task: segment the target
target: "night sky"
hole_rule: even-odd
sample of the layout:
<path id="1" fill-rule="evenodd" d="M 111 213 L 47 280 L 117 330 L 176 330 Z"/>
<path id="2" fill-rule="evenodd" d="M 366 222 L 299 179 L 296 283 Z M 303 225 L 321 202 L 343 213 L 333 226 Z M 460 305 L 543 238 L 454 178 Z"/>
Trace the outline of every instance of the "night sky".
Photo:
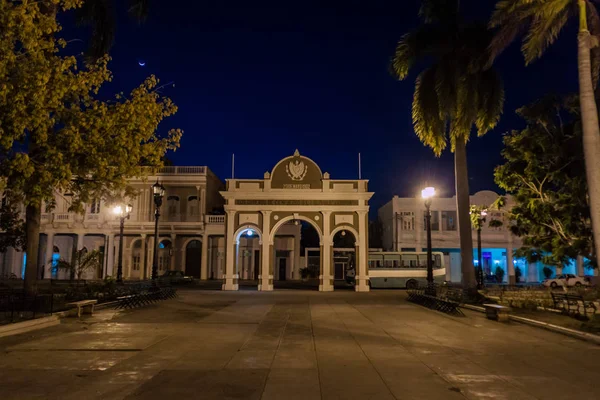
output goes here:
<path id="1" fill-rule="evenodd" d="M 231 154 L 236 153 L 236 178 L 260 178 L 280 159 L 291 154 L 297 148 L 335 178 L 355 179 L 358 175 L 357 153 L 362 153 L 363 177 L 370 180 L 370 189 L 376 193 L 371 202 L 372 209 L 376 209 L 395 195 L 414 196 L 426 182 L 439 188 L 440 195 L 454 195 L 453 159 L 449 151 L 438 159 L 419 142 L 412 129 L 411 106 L 416 70 L 403 82 L 396 81 L 388 72 L 388 64 L 399 38 L 418 24 L 418 1 L 398 0 L 295 1 L 189 0 L 151 1 L 150 17 L 141 25 L 131 21 L 121 7 L 111 66 L 115 76 L 110 89 L 128 91 L 150 74 L 156 74 L 163 83 L 174 81 L 176 86 L 165 91 L 180 107 L 177 115 L 164 121 L 160 129 L 183 128 L 184 134 L 179 151 L 169 155 L 176 165 L 206 165 L 223 180 L 231 175 Z M 526 68 L 517 42 L 496 63 L 505 81 L 506 99 L 503 117 L 498 127 L 483 138 L 472 137 L 468 150 L 471 193 L 485 189 L 498 190 L 493 181 L 493 169 L 500 161 L 502 133 L 524 126 L 513 110 L 547 93 L 568 93 L 577 91 L 576 47 L 576 28 L 573 21 L 545 57 Z M 489 18 L 494 1 L 462 1 L 467 18 Z M 139 59 L 146 62 L 145 68 L 138 65 Z"/>

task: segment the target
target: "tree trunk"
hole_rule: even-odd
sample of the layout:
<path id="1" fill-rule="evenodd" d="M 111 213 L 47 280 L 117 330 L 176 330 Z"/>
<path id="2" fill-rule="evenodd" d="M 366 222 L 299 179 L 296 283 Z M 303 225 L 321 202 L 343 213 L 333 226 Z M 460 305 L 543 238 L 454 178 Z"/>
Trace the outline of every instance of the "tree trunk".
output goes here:
<path id="1" fill-rule="evenodd" d="M 464 289 L 473 289 L 477 286 L 475 278 L 475 274 L 473 262 L 473 249 L 471 223 L 469 214 L 470 208 L 470 201 L 466 149 L 466 143 L 459 138 L 456 142 L 455 151 L 455 186 L 456 192 L 457 214 L 460 243 L 462 282 Z"/>
<path id="2" fill-rule="evenodd" d="M 594 89 L 592 79 L 590 55 L 591 41 L 591 34 L 586 30 L 580 30 L 578 37 L 578 56 L 579 90 L 583 138 L 583 144 L 589 199 L 595 254 L 600 254 L 600 132 L 598 118 L 598 112 L 594 93 Z"/>
<path id="3" fill-rule="evenodd" d="M 24 284 L 25 290 L 27 294 L 35 294 L 37 291 L 38 265 L 39 236 L 40 232 L 41 212 L 41 203 L 28 205 L 26 208 L 26 263 Z"/>

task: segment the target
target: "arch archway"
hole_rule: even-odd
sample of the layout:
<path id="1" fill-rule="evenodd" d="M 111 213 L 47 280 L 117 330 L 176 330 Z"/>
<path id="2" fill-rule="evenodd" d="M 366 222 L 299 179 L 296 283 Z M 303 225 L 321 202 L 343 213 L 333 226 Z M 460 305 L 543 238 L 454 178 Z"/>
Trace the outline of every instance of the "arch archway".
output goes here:
<path id="1" fill-rule="evenodd" d="M 359 251 L 358 233 L 353 227 L 346 225 L 342 225 L 333 229 L 331 234 L 332 240 L 332 261 L 333 277 L 336 287 L 340 288 L 344 287 L 353 288 L 355 284 L 355 280 L 357 273 L 357 266 L 356 262 Z"/>
<path id="2" fill-rule="evenodd" d="M 263 242 L 263 232 L 254 224 L 244 224 L 236 230 L 234 234 L 235 256 L 235 272 L 238 276 L 240 286 L 258 287 L 260 277 L 262 273 L 262 260 L 261 262 L 262 251 L 261 246 Z"/>
<path id="3" fill-rule="evenodd" d="M 201 270 L 202 244 L 200 240 L 194 239 L 189 241 L 185 247 L 185 260 L 184 264 L 185 268 L 185 274 L 199 279 Z"/>

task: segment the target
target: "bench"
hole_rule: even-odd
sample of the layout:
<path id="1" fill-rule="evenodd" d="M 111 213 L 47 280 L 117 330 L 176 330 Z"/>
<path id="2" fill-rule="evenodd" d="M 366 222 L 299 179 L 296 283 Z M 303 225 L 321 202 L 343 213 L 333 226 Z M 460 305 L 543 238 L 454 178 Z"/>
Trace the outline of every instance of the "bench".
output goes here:
<path id="1" fill-rule="evenodd" d="M 420 287 L 408 290 L 408 300 L 422 305 L 428 308 L 451 314 L 461 313 L 458 308 L 462 300 L 462 290 L 458 289 L 448 288 L 441 290 L 434 288 L 432 291 L 426 287 Z"/>
<path id="2" fill-rule="evenodd" d="M 562 311 L 563 313 L 571 315 L 582 315 L 587 317 L 587 313 L 589 312 L 593 315 L 596 311 L 596 307 L 593 301 L 585 301 L 581 295 L 570 294 L 566 293 L 556 293 L 552 292 L 551 294 L 554 306 L 554 308 Z M 583 310 L 583 313 L 580 311 Z"/>
<path id="3" fill-rule="evenodd" d="M 493 320 L 501 322 L 508 322 L 510 318 L 509 319 L 511 309 L 508 307 L 496 304 L 483 304 L 485 309 L 487 318 Z"/>
<path id="4" fill-rule="evenodd" d="M 84 312 L 83 313 L 92 315 L 93 313 L 95 304 L 97 304 L 98 300 L 83 300 L 81 301 L 67 303 L 67 306 L 73 309 L 73 308 L 77 308 L 77 317 L 80 318 L 82 314 L 82 310 Z"/>

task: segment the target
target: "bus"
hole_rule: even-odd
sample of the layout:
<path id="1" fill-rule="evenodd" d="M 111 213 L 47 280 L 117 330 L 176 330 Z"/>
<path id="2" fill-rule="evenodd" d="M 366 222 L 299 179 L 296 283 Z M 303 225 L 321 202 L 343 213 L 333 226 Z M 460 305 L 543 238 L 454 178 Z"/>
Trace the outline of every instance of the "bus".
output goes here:
<path id="1" fill-rule="evenodd" d="M 418 286 L 423 286 L 427 284 L 427 252 L 387 252 L 379 251 L 377 252 L 369 252 L 369 261 L 368 261 L 370 285 L 373 288 L 415 288 Z M 432 252 L 434 282 L 440 284 L 445 281 L 446 271 L 444 263 L 444 257 L 442 252 Z"/>

